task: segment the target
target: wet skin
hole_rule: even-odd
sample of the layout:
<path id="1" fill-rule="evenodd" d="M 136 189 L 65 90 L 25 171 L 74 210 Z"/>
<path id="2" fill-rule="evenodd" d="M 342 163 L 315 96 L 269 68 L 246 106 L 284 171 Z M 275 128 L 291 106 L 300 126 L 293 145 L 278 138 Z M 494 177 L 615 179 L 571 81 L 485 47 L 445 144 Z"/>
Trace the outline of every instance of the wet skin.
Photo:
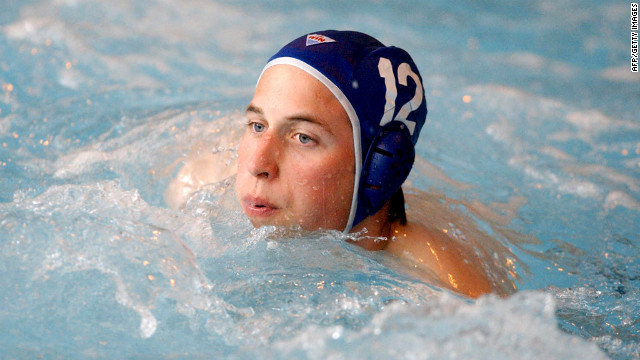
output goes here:
<path id="1" fill-rule="evenodd" d="M 289 65 L 277 65 L 267 69 L 259 81 L 254 96 L 246 110 L 247 125 L 238 150 L 238 171 L 236 179 L 237 198 L 243 210 L 254 226 L 274 225 L 281 227 L 299 227 L 305 230 L 333 229 L 344 230 L 348 219 L 354 185 L 354 156 L 352 128 L 344 108 L 325 85 L 304 71 Z M 366 237 L 354 243 L 368 250 L 383 250 L 410 261 L 424 273 L 425 280 L 438 282 L 443 286 L 472 297 L 476 297 L 494 290 L 481 265 L 470 250 L 459 246 L 449 238 L 418 223 L 401 224 L 388 222 L 389 207 L 387 203 L 381 210 L 365 219 L 353 228 L 351 232 L 367 231 Z M 372 237 L 384 237 L 388 241 L 371 241 Z"/>
<path id="2" fill-rule="evenodd" d="M 238 152 L 238 172 L 236 180 L 237 197 L 244 211 L 254 226 L 270 225 L 285 226 L 299 226 L 306 230 L 330 229 L 344 230 L 350 211 L 354 178 L 354 158 L 352 128 L 345 110 L 325 85 L 304 71 L 289 65 L 276 65 L 266 70 L 258 83 L 254 96 L 246 110 L 247 124 Z"/>

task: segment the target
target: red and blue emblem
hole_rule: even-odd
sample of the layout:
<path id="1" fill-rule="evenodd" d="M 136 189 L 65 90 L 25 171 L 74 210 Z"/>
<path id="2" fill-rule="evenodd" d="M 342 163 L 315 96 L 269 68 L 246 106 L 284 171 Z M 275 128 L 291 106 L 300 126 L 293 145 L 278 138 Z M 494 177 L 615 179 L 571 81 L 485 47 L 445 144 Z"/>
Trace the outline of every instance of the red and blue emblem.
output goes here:
<path id="1" fill-rule="evenodd" d="M 306 38 L 306 46 L 319 45 L 317 44 L 330 43 L 335 42 L 335 40 L 327 36 L 320 34 L 308 34 Z"/>

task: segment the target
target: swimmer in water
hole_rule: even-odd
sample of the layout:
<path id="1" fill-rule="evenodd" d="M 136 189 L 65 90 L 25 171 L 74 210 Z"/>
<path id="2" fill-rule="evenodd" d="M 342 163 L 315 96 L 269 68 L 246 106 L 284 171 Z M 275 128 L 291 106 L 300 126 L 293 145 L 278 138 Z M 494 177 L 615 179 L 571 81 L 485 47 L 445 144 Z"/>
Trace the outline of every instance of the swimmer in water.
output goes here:
<path id="1" fill-rule="evenodd" d="M 339 230 L 353 235 L 353 243 L 368 250 L 383 250 L 412 262 L 441 285 L 468 296 L 477 297 L 497 290 L 473 251 L 461 247 L 444 234 L 407 219 L 402 185 L 413 166 L 415 154 L 414 147 L 426 119 L 427 106 L 420 74 L 410 55 L 400 48 L 387 46 L 370 36 L 359 32 L 326 30 L 301 36 L 282 48 L 269 60 L 259 78 L 254 95 L 246 109 L 246 129 L 239 146 L 236 182 L 237 200 L 254 226 L 274 225 L 284 227 L 299 227 L 305 230 Z"/>

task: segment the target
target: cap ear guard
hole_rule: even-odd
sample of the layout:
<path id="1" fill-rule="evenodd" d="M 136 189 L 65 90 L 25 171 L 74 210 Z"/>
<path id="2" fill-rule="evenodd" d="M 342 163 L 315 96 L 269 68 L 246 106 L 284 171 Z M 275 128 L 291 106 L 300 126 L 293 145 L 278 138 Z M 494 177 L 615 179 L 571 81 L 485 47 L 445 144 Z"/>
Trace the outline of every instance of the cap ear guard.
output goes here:
<path id="1" fill-rule="evenodd" d="M 383 127 L 368 151 L 363 165 L 358 197 L 358 209 L 355 216 L 354 224 L 358 223 L 366 217 L 376 213 L 391 197 L 401 186 L 408 176 L 415 160 L 415 150 L 411 134 L 403 122 L 393 121 Z"/>

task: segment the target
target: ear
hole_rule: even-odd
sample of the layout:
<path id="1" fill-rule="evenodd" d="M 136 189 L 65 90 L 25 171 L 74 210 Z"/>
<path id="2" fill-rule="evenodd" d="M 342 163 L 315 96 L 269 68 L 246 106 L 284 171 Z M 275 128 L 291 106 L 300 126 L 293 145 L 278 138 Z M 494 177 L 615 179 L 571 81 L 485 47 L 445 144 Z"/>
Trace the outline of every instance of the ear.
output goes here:
<path id="1" fill-rule="evenodd" d="M 405 125 L 398 121 L 393 121 L 384 126 L 373 142 L 367 153 L 363 166 L 358 197 L 358 209 L 354 223 L 354 225 L 368 216 L 377 212 L 392 196 L 401 186 L 408 176 L 415 160 L 415 150 L 411 135 Z"/>

